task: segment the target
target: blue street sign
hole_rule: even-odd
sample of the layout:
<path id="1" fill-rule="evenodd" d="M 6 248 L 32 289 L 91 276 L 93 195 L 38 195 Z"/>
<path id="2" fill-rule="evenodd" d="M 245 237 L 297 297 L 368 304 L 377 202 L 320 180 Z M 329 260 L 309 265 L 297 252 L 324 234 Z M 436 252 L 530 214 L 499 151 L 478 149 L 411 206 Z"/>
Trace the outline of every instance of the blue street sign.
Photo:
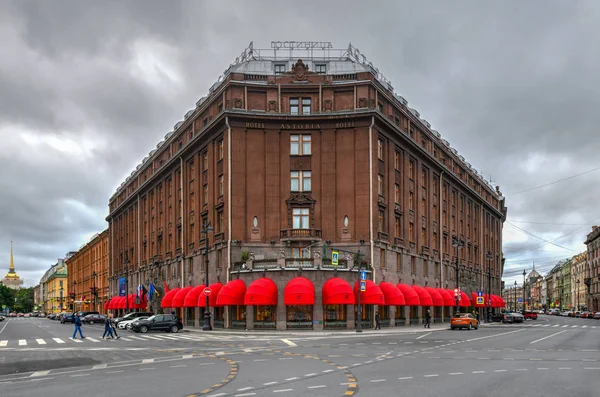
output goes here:
<path id="1" fill-rule="evenodd" d="M 365 292 L 366 290 L 366 282 L 365 280 L 361 280 L 360 285 L 360 290 L 361 292 Z"/>
<path id="2" fill-rule="evenodd" d="M 361 280 L 366 280 L 366 270 L 361 270 Z"/>
<path id="3" fill-rule="evenodd" d="M 480 289 L 477 294 L 478 298 L 479 297 L 483 296 L 483 293 Z"/>
<path id="4" fill-rule="evenodd" d="M 523 302 L 522 298 L 518 298 L 518 303 L 522 303 Z"/>

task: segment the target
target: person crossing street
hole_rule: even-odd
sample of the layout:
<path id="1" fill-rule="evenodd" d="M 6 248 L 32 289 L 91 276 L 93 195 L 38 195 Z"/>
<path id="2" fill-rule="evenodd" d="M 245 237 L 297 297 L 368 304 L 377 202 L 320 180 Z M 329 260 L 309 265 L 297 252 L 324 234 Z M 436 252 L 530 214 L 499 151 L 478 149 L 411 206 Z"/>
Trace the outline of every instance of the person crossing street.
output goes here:
<path id="1" fill-rule="evenodd" d="M 83 338 L 84 340 L 85 336 L 83 336 L 81 327 L 82 323 L 80 317 L 78 313 L 74 313 L 74 321 L 73 319 L 74 325 L 74 330 L 73 334 L 72 339 L 76 339 L 76 335 L 78 331 L 82 340 Z"/>

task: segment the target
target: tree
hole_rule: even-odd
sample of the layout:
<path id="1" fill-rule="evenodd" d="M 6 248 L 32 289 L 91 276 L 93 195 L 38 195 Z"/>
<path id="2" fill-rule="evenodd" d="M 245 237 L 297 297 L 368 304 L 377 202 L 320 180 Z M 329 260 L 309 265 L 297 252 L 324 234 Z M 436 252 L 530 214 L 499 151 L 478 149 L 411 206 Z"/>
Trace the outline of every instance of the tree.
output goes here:
<path id="1" fill-rule="evenodd" d="M 28 288 L 22 288 L 17 291 L 16 295 L 15 308 L 20 312 L 25 313 L 29 313 L 33 311 L 34 307 L 34 290 L 33 286 Z"/>
<path id="2" fill-rule="evenodd" d="M 11 289 L 4 285 L 0 281 L 0 310 L 2 307 L 2 305 L 6 305 L 6 307 L 13 309 L 15 301 L 15 291 Z"/>

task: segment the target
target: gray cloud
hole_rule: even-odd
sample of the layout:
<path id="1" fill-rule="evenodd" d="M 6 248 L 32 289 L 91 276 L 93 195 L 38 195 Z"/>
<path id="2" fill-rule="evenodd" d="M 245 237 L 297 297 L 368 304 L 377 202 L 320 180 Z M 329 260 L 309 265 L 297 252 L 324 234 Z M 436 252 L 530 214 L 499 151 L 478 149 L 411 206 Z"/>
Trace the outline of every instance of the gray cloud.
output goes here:
<path id="1" fill-rule="evenodd" d="M 600 124 L 597 72 L 600 68 L 600 54 L 597 50 L 599 3 L 547 1 L 484 3 L 472 1 L 421 3 L 386 1 L 366 10 L 361 2 L 295 2 L 265 1 L 255 5 L 237 2 L 145 1 L 111 1 L 95 4 L 72 1 L 46 2 L 4 1 L 0 7 L 0 48 L 4 49 L 0 70 L 0 213 L 0 264 L 8 261 L 8 240 L 16 240 L 17 268 L 26 271 L 31 284 L 59 257 L 81 245 L 88 237 L 104 228 L 108 196 L 207 89 L 252 39 L 257 47 L 268 47 L 271 40 L 327 40 L 344 49 L 351 40 L 394 84 L 395 88 L 478 169 L 498 183 L 507 196 L 509 220 L 562 223 L 587 223 L 600 216 L 595 203 L 600 191 L 597 172 L 545 188 L 511 196 L 511 194 L 596 167 L 596 126 Z M 551 245 L 526 253 L 543 243 L 507 225 L 505 251 L 510 267 L 531 266 L 524 260 L 574 254 Z M 522 228 L 551 240 L 579 227 L 517 223 Z M 583 227 L 556 243 L 579 251 L 589 227 Z"/>

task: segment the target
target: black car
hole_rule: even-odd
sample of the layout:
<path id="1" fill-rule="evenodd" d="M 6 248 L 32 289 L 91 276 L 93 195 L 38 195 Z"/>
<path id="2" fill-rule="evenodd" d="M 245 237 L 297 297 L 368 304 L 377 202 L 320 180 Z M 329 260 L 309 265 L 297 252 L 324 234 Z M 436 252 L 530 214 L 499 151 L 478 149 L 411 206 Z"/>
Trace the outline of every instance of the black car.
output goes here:
<path id="1" fill-rule="evenodd" d="M 95 323 L 103 323 L 107 320 L 105 315 L 97 314 L 89 314 L 87 315 L 81 319 L 84 324 L 86 324 L 86 323 L 91 325 Z"/>
<path id="2" fill-rule="evenodd" d="M 147 319 L 138 321 L 132 324 L 132 330 L 136 332 L 146 333 L 150 330 L 157 330 L 176 333 L 184 327 L 181 321 L 177 316 L 169 314 L 158 314 L 153 316 L 152 316 Z"/>
<path id="3" fill-rule="evenodd" d="M 61 324 L 68 323 L 66 322 L 73 323 L 74 321 L 74 315 L 71 313 L 66 313 L 62 315 L 60 319 Z"/>
<path id="4" fill-rule="evenodd" d="M 114 319 L 115 326 L 116 325 L 120 324 L 118 323 L 125 320 L 133 320 L 134 318 L 143 317 L 149 317 L 154 315 L 154 313 L 146 312 L 132 312 L 125 315 L 125 316 Z"/>

